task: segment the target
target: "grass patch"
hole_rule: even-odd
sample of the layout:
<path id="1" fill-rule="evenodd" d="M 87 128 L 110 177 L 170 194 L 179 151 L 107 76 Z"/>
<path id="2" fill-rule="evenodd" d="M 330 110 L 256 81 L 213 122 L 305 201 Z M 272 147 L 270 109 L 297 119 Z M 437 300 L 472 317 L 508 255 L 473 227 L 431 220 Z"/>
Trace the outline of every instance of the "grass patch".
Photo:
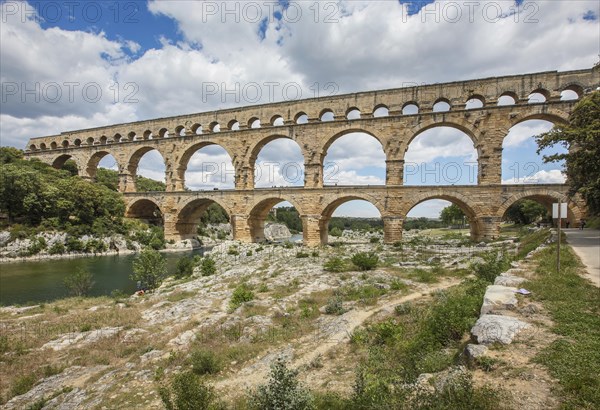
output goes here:
<path id="1" fill-rule="evenodd" d="M 171 294 L 167 297 L 167 300 L 171 302 L 177 302 L 194 296 L 198 293 L 194 291 L 178 291 Z"/>
<path id="2" fill-rule="evenodd" d="M 538 254 L 536 260 L 539 264 L 536 270 L 537 277 L 524 286 L 531 290 L 533 299 L 542 302 L 555 323 L 552 331 L 560 337 L 539 353 L 535 360 L 547 366 L 552 376 L 558 379 L 562 389 L 562 408 L 600 408 L 600 343 L 600 294 L 597 288 L 581 277 L 582 267 L 569 247 L 561 247 L 561 272 L 557 273 L 555 264 L 556 244 Z"/>

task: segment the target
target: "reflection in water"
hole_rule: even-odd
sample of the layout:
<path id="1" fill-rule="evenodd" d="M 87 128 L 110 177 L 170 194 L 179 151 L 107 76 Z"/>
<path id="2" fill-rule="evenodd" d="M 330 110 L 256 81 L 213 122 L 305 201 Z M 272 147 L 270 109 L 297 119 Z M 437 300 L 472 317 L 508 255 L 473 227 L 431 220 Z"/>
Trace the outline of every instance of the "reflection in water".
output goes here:
<path id="1" fill-rule="evenodd" d="M 132 265 L 135 255 L 112 256 L 105 256 L 76 258 L 70 259 L 23 262 L 0 264 L 0 305 L 24 304 L 30 302 L 39 303 L 69 296 L 62 280 L 69 274 L 80 267 L 91 272 L 95 283 L 90 293 L 91 296 L 109 295 L 113 290 L 119 290 L 127 294 L 132 294 L 136 289 L 135 283 L 128 277 L 132 271 Z M 190 256 L 194 254 L 202 254 L 202 249 L 188 252 L 166 253 L 168 272 L 173 274 L 178 259 L 184 256 Z"/>

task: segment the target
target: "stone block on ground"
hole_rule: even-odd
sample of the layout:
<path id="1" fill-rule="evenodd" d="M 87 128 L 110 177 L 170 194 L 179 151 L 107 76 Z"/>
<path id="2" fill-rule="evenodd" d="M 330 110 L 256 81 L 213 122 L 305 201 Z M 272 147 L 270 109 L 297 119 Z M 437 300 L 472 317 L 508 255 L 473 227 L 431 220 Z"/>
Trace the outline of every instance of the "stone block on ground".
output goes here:
<path id="1" fill-rule="evenodd" d="M 481 315 L 485 315 L 497 310 L 512 310 L 516 308 L 518 301 L 515 295 L 516 288 L 498 285 L 491 285 L 487 287 L 481 309 Z"/>
<path id="2" fill-rule="evenodd" d="M 496 278 L 494 284 L 495 285 L 499 285 L 507 287 L 515 287 L 526 281 L 526 279 L 521 277 L 510 275 L 502 275 L 497 277 Z"/>
<path id="3" fill-rule="evenodd" d="M 481 316 L 471 330 L 471 333 L 476 339 L 479 344 L 490 344 L 495 343 L 510 344 L 516 335 L 521 331 L 530 327 L 531 325 L 515 318 L 507 316 L 489 314 Z"/>

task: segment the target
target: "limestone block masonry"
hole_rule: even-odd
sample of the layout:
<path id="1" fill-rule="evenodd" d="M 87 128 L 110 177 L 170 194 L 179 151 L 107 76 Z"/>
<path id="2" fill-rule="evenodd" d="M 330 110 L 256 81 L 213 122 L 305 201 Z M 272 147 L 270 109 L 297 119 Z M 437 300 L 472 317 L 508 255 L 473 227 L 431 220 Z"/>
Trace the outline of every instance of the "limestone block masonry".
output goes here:
<path id="1" fill-rule="evenodd" d="M 498 234 L 499 223 L 509 205 L 523 198 L 533 198 L 548 206 L 559 199 L 566 201 L 567 185 L 501 185 L 502 141 L 512 126 L 529 119 L 542 119 L 557 123 L 566 123 L 576 101 L 561 101 L 561 91 L 572 90 L 580 97 L 600 86 L 600 66 L 589 69 L 561 72 L 544 72 L 393 89 L 251 106 L 66 132 L 56 135 L 30 139 L 25 155 L 60 167 L 69 159 L 75 160 L 81 177 L 94 179 L 100 159 L 110 154 L 117 160 L 120 189 L 126 199 L 128 216 L 148 219 L 163 218 L 166 239 L 182 240 L 194 237 L 198 216 L 213 202 L 219 203 L 230 215 L 235 240 L 255 241 L 264 239 L 264 222 L 270 208 L 282 200 L 291 202 L 301 214 L 305 246 L 315 246 L 327 242 L 328 223 L 335 209 L 344 202 L 355 199 L 366 199 L 378 208 L 384 221 L 384 241 L 389 243 L 401 240 L 403 222 L 411 208 L 423 201 L 436 198 L 448 200 L 460 206 L 468 217 L 474 239 L 495 238 Z M 425 130 L 441 126 L 454 127 L 470 136 L 478 153 L 477 185 L 461 186 L 403 186 L 404 157 L 411 141 Z M 366 133 L 380 141 L 386 156 L 386 186 L 328 186 L 324 184 L 323 162 L 328 149 L 337 138 L 356 132 Z M 254 186 L 254 168 L 260 150 L 268 143 L 279 138 L 291 139 L 300 146 L 304 159 L 305 180 L 303 187 L 263 189 Z M 218 145 L 228 151 L 235 169 L 235 190 L 189 192 L 185 190 L 185 172 L 191 157 L 198 150 L 209 145 Z M 140 158 L 150 150 L 157 150 L 165 161 L 167 192 L 136 193 L 134 182 Z M 568 218 L 573 224 L 585 214 L 585 205 L 579 198 L 569 203 Z M 450 105 L 450 111 L 434 112 L 433 106 L 442 100 Z M 418 114 L 404 115 L 403 108 L 409 105 L 418 106 Z M 473 99 L 481 101 L 480 108 L 466 109 L 466 102 Z M 499 97 L 511 97 L 515 104 L 498 106 Z M 541 94 L 546 101 L 532 102 L 527 98 L 534 93 Z M 322 113 L 333 112 L 334 121 L 321 121 Z M 348 113 L 360 111 L 360 118 L 348 119 Z M 385 116 L 374 116 L 375 110 L 387 112 Z M 252 127 L 260 120 L 261 128 Z"/>

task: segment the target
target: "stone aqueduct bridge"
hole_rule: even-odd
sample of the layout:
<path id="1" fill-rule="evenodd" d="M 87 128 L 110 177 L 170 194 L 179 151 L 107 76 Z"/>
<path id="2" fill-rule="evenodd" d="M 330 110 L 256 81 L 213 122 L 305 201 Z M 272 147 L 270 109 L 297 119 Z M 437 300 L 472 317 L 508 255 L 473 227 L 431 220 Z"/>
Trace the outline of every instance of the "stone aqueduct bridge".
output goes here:
<path id="1" fill-rule="evenodd" d="M 328 223 L 335 209 L 344 202 L 356 199 L 368 200 L 379 209 L 384 223 L 384 238 L 387 243 L 401 240 L 403 220 L 412 207 L 428 199 L 446 199 L 460 206 L 469 218 L 472 238 L 478 239 L 497 237 L 499 224 L 507 208 L 518 199 L 533 198 L 547 206 L 558 199 L 566 200 L 566 185 L 501 185 L 502 142 L 512 126 L 529 119 L 544 119 L 558 124 L 566 121 L 576 101 L 561 101 L 561 91 L 572 90 L 580 97 L 600 86 L 600 68 L 563 72 L 546 72 L 403 88 L 268 104 L 151 120 L 62 133 L 58 135 L 30 139 L 26 153 L 27 158 L 37 158 L 60 168 L 68 158 L 74 160 L 82 177 L 94 178 L 99 161 L 110 153 L 118 162 L 120 191 L 124 193 L 128 217 L 153 218 L 159 210 L 163 218 L 166 238 L 178 240 L 194 237 L 198 218 L 211 203 L 217 202 L 229 213 L 235 240 L 252 241 L 263 239 L 264 220 L 272 206 L 286 200 L 296 207 L 303 221 L 304 244 L 312 246 L 327 242 Z M 403 186 L 404 156 L 412 140 L 422 132 L 438 126 L 447 126 L 461 130 L 471 138 L 478 154 L 478 184 L 469 186 Z M 386 156 L 386 186 L 323 186 L 323 161 L 328 149 L 337 138 L 352 132 L 366 133 L 380 141 Z M 305 179 L 303 187 L 263 189 L 254 187 L 254 167 L 260 150 L 268 143 L 279 138 L 291 139 L 298 144 L 304 157 Z M 185 192 L 185 171 L 192 155 L 199 149 L 214 144 L 223 147 L 231 157 L 235 172 L 235 190 Z M 141 157 L 150 150 L 157 150 L 165 160 L 167 192 L 136 193 L 134 180 Z M 580 201 L 569 203 L 569 218 L 573 221 L 584 215 L 586 206 Z M 434 112 L 432 106 L 441 101 L 451 105 L 447 112 Z M 473 98 L 481 101 L 480 108 L 466 109 L 465 103 Z M 403 108 L 412 104 L 418 107 L 418 114 L 404 115 Z M 543 95 L 545 101 L 531 103 L 528 98 L 533 92 Z M 515 104 L 498 106 L 500 96 L 510 96 Z M 323 113 L 333 113 L 333 121 L 322 121 Z M 350 113 L 360 112 L 360 117 L 353 119 Z"/>

